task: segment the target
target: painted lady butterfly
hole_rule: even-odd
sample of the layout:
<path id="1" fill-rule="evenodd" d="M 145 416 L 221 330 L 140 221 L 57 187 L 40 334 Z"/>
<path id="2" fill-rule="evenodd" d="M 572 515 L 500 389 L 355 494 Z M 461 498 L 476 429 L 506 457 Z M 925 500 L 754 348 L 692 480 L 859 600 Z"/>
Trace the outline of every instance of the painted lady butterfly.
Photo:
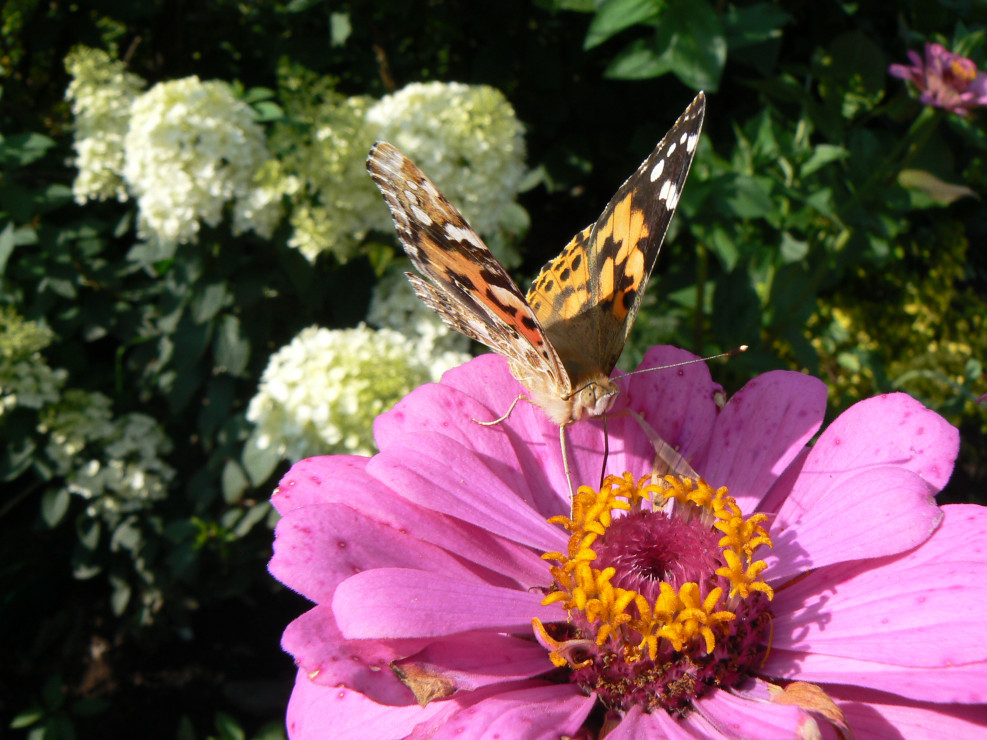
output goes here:
<path id="1" fill-rule="evenodd" d="M 693 160 L 705 113 L 705 97 L 701 91 L 649 156 L 615 194 L 596 223 L 579 232 L 558 256 L 543 268 L 526 297 L 464 218 L 416 165 L 388 142 L 378 142 L 369 153 L 367 168 L 389 206 L 400 240 L 414 265 L 425 278 L 407 273 L 419 297 L 453 328 L 507 357 L 512 373 L 552 421 L 562 427 L 575 421 L 604 414 L 612 407 L 618 391 L 610 375 L 622 351 Z"/>

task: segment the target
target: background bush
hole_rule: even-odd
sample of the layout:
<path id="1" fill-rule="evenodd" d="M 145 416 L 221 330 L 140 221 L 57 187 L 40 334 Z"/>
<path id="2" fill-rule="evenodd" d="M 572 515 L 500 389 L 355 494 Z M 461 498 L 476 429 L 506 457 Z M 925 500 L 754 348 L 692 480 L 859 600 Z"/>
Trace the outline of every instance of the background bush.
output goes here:
<path id="1" fill-rule="evenodd" d="M 467 83 L 459 94 L 434 148 L 480 158 L 480 144 L 497 141 L 487 180 L 424 145 L 417 157 L 429 172 L 447 167 L 452 199 L 485 224 L 484 236 L 524 283 L 598 212 L 700 87 L 709 94 L 706 128 L 680 210 L 621 365 L 632 365 L 651 344 L 669 342 L 706 354 L 749 343 L 751 351 L 713 369 L 730 391 L 757 372 L 783 367 L 809 371 L 829 383 L 832 415 L 864 396 L 896 389 L 909 392 L 961 427 L 964 449 L 944 500 L 983 502 L 987 471 L 983 366 L 985 351 L 987 136 L 981 112 L 966 117 L 920 105 L 914 90 L 886 71 L 931 40 L 984 65 L 984 5 L 960 0 L 882 3 L 710 2 L 703 0 L 541 0 L 537 2 L 203 2 L 191 4 L 14 0 L 2 8 L 0 135 L 0 559 L 1 718 L 15 736 L 278 737 L 294 670 L 277 646 L 282 627 L 304 607 L 266 576 L 273 520 L 266 500 L 291 458 L 367 443 L 359 433 L 383 398 L 362 401 L 338 433 L 324 434 L 328 422 L 290 417 L 370 372 L 358 362 L 337 378 L 298 347 L 321 343 L 349 359 L 358 345 L 409 359 L 382 384 L 395 396 L 462 359 L 466 347 L 421 317 L 391 274 L 404 260 L 362 162 L 375 130 L 396 137 L 443 117 L 415 83 Z M 202 122 L 221 111 L 209 152 L 249 145 L 253 159 L 218 157 L 228 191 L 196 194 L 194 213 L 144 198 L 179 156 L 148 160 L 166 123 L 151 110 L 146 128 L 136 127 L 133 101 L 149 90 L 197 99 Z M 309 396 L 272 413 L 284 375 L 266 368 L 277 352 Z M 83 164 L 111 159 L 131 136 L 130 158 L 90 177 Z M 190 166 L 204 163 L 199 135 L 183 145 Z M 168 219 L 195 232 L 185 241 L 170 238 Z M 418 105 L 419 119 L 393 117 L 401 105 Z M 385 104 L 391 117 L 374 130 L 367 123 Z M 524 133 L 502 114 L 509 101 Z M 86 68 L 90 87 L 69 89 Z M 88 134 L 96 149 L 72 150 Z"/>

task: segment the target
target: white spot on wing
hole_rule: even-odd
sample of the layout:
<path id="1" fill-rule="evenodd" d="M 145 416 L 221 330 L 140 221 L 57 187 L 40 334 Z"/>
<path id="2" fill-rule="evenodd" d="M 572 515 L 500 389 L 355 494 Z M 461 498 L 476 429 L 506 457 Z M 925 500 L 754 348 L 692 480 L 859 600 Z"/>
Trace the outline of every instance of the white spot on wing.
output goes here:
<path id="1" fill-rule="evenodd" d="M 686 145 L 687 152 L 692 152 L 695 148 L 699 137 L 698 133 L 694 133 L 688 137 L 688 141 Z"/>
<path id="2" fill-rule="evenodd" d="M 432 221 L 431 217 L 426 212 L 416 205 L 412 204 L 411 207 L 411 211 L 417 222 L 425 226 L 431 225 Z"/>
<path id="3" fill-rule="evenodd" d="M 677 146 L 675 142 L 672 142 L 665 156 L 670 157 L 674 152 Z"/>
<path id="4" fill-rule="evenodd" d="M 671 180 L 666 180 L 662 185 L 658 197 L 663 201 L 667 199 L 671 185 Z"/>
<path id="5" fill-rule="evenodd" d="M 652 170 L 650 176 L 650 181 L 654 182 L 660 177 L 662 173 L 664 168 L 665 160 L 661 158 L 656 164 Z"/>
<path id="6" fill-rule="evenodd" d="M 667 208 L 671 210 L 676 207 L 680 193 L 675 184 L 669 181 L 670 187 L 665 199 Z"/>
<path id="7" fill-rule="evenodd" d="M 686 141 L 688 137 L 688 132 L 683 132 L 682 136 L 680 137 L 679 144 L 685 144 Z"/>
<path id="8" fill-rule="evenodd" d="M 431 199 L 437 199 L 440 195 L 439 191 L 435 187 L 429 180 L 422 180 L 421 185 L 427 194 Z"/>
<path id="9" fill-rule="evenodd" d="M 517 299 L 513 293 L 506 289 L 496 285 L 491 284 L 487 286 L 487 290 L 497 298 L 499 302 L 505 305 L 516 305 Z"/>
<path id="10" fill-rule="evenodd" d="M 444 231 L 450 239 L 458 241 L 463 241 L 471 244 L 475 246 L 479 246 L 478 242 L 478 238 L 472 229 L 456 226 L 448 222 L 444 227 Z"/>

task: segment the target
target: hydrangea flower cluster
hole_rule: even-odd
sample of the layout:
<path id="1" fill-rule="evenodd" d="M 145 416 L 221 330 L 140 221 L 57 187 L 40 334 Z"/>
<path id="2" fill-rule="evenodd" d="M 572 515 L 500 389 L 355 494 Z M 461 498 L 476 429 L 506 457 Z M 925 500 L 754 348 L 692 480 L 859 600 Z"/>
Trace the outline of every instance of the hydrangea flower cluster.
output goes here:
<path id="1" fill-rule="evenodd" d="M 51 369 L 46 362 L 40 352 L 52 342 L 53 333 L 46 327 L 22 318 L 10 307 L 2 307 L 0 311 L 0 419 L 17 407 L 22 407 L 37 410 L 58 400 L 61 388 L 68 376 L 64 369 Z"/>
<path id="2" fill-rule="evenodd" d="M 431 367 L 420 361 L 414 341 L 390 329 L 375 330 L 362 325 L 357 328 L 334 330 L 313 326 L 302 331 L 287 345 L 272 355 L 263 374 L 258 392 L 249 405 L 247 418 L 259 427 L 258 447 L 265 449 L 275 445 L 283 458 L 295 461 L 309 455 L 335 451 L 368 454 L 373 451 L 372 421 L 414 387 L 432 379 Z"/>
<path id="3" fill-rule="evenodd" d="M 857 403 L 821 432 L 827 391 L 821 382 L 800 373 L 776 371 L 757 377 L 726 402 L 703 364 L 678 365 L 693 356 L 673 347 L 649 350 L 641 368 L 676 368 L 618 379 L 622 393 L 605 430 L 598 420 L 569 426 L 569 466 L 580 490 L 570 502 L 556 428 L 539 409 L 520 403 L 500 425 L 480 428 L 473 420 L 499 417 L 521 390 L 502 357 L 487 355 L 446 373 L 441 382 L 420 387 L 374 423 L 378 455 L 317 457 L 295 464 L 271 499 L 281 514 L 270 571 L 315 604 L 288 626 L 281 642 L 299 666 L 286 720 L 291 740 L 480 737 L 633 740 L 852 737 L 981 737 L 987 729 L 987 642 L 976 639 L 987 600 L 987 508 L 934 503 L 951 473 L 959 445 L 958 431 L 905 393 L 889 394 Z"/>
<path id="4" fill-rule="evenodd" d="M 139 232 L 143 238 L 164 243 L 182 243 L 196 240 L 201 221 L 211 226 L 219 225 L 227 204 L 235 204 L 234 232 L 252 229 L 262 236 L 269 237 L 281 216 L 279 195 L 272 193 L 269 199 L 256 197 L 254 179 L 259 169 L 269 158 L 263 131 L 254 119 L 251 107 L 236 97 L 231 86 L 223 81 L 204 81 L 193 77 L 159 83 L 133 102 L 128 132 L 124 140 L 125 160 L 123 174 L 139 205 Z"/>
<path id="5" fill-rule="evenodd" d="M 171 452 L 172 444 L 157 421 L 144 414 L 130 413 L 114 418 L 111 400 L 102 394 L 69 389 L 58 404 L 47 409 L 42 416 L 40 431 L 48 434 L 47 453 L 55 468 L 55 473 L 65 479 L 68 491 L 90 501 L 87 514 L 109 520 L 145 508 L 149 502 L 165 498 L 175 472 L 162 458 Z"/>
<path id="6" fill-rule="evenodd" d="M 112 59 L 106 51 L 84 47 L 76 47 L 66 57 L 65 66 L 72 78 L 66 92 L 66 98 L 70 101 L 75 122 L 75 165 L 79 172 L 72 186 L 75 200 L 81 205 L 90 199 L 103 200 L 112 198 L 123 201 L 128 200 L 128 192 L 122 176 L 124 165 L 124 139 L 129 125 L 131 105 L 146 87 L 145 81 L 139 76 L 127 71 L 125 63 Z"/>
<path id="7" fill-rule="evenodd" d="M 369 323 L 379 328 L 391 329 L 412 340 L 418 362 L 428 369 L 432 380 L 437 382 L 444 372 L 469 360 L 470 340 L 462 334 L 451 329 L 428 307 L 415 294 L 410 283 L 401 270 L 391 270 L 375 286 L 367 317 Z"/>
<path id="8" fill-rule="evenodd" d="M 374 132 L 367 126 L 366 112 L 372 100 L 364 97 L 345 97 L 326 89 L 319 100 L 292 101 L 288 109 L 288 120 L 278 125 L 272 135 L 271 148 L 279 153 L 279 160 L 261 176 L 289 197 L 292 203 L 290 221 L 293 231 L 289 243 L 313 263 L 322 252 L 330 252 L 341 262 L 354 255 L 361 240 L 372 230 L 383 230 L 388 224 L 387 215 L 372 181 L 367 177 L 364 164 L 367 152 L 375 141 Z"/>
<path id="9" fill-rule="evenodd" d="M 528 225 L 527 214 L 515 201 L 525 170 L 525 149 L 522 126 L 509 103 L 500 91 L 488 86 L 473 86 L 460 83 L 429 82 L 410 84 L 378 101 L 367 113 L 367 120 L 374 127 L 377 138 L 389 141 L 405 153 L 427 174 L 446 197 L 459 208 L 475 230 L 485 238 L 499 260 L 510 267 L 518 256 L 508 248 L 509 237 L 525 230 Z"/>
<path id="10" fill-rule="evenodd" d="M 389 213 L 365 171 L 365 156 L 376 139 L 389 138 L 417 161 L 469 218 L 500 259 L 510 266 L 517 259 L 508 242 L 528 226 L 527 214 L 515 201 L 525 170 L 523 128 L 506 98 L 494 88 L 451 83 L 413 84 L 376 102 L 367 97 L 344 97 L 312 75 L 282 80 L 287 116 L 271 130 L 270 149 L 250 107 L 237 98 L 230 84 L 191 77 L 159 83 L 144 93 L 145 82 L 103 51 L 79 46 L 65 59 L 72 79 L 66 94 L 76 118 L 75 163 L 80 171 L 73 186 L 76 199 L 137 199 L 139 236 L 147 241 L 167 245 L 196 241 L 202 223 L 216 227 L 230 206 L 234 235 L 250 230 L 268 239 L 283 216 L 283 200 L 290 202 L 291 244 L 312 262 L 325 251 L 344 261 L 353 256 L 370 231 L 390 232 Z"/>
<path id="11" fill-rule="evenodd" d="M 977 69 L 974 61 L 948 51 L 938 43 L 926 43 L 924 58 L 914 51 L 907 52 L 912 65 L 892 64 L 888 72 L 893 76 L 910 81 L 920 92 L 920 99 L 922 103 L 947 110 L 963 117 L 967 116 L 971 109 L 987 105 L 987 74 Z"/>

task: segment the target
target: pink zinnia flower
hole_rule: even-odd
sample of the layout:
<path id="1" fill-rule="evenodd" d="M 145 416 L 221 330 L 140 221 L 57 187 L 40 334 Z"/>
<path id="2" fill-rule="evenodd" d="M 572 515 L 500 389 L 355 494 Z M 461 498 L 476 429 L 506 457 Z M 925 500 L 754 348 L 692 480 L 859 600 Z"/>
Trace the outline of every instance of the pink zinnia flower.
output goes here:
<path id="1" fill-rule="evenodd" d="M 979 71 L 971 60 L 950 52 L 937 43 L 926 43 L 925 48 L 925 60 L 913 51 L 907 52 L 912 65 L 892 64 L 889 68 L 890 75 L 912 82 L 921 92 L 920 99 L 923 103 L 948 110 L 964 117 L 971 108 L 987 105 L 987 75 Z"/>
<path id="2" fill-rule="evenodd" d="M 561 738 L 654 739 L 834 737 L 848 728 L 860 738 L 971 738 L 987 732 L 987 649 L 981 620 L 987 606 L 986 510 L 972 505 L 935 506 L 933 497 L 950 476 L 958 446 L 957 430 L 904 393 L 858 402 L 808 446 L 823 420 L 826 392 L 822 382 L 796 372 L 772 371 L 753 380 L 720 409 L 722 392 L 701 363 L 622 380 L 621 405 L 640 413 L 706 482 L 671 476 L 652 485 L 653 445 L 630 415 L 609 417 L 607 471 L 619 475 L 598 490 L 605 446 L 601 421 L 581 422 L 568 428 L 573 479 L 584 484 L 571 511 L 556 428 L 535 408 L 523 403 L 499 426 L 482 427 L 470 420 L 497 418 L 521 390 L 502 358 L 488 354 L 446 374 L 441 383 L 420 387 L 376 422 L 379 453 L 373 457 L 335 456 L 302 460 L 285 476 L 272 500 L 281 513 L 270 572 L 316 604 L 286 628 L 282 644 L 300 667 L 286 717 L 291 740 L 323 738 Z M 643 366 L 666 366 L 692 356 L 668 347 L 650 350 Z"/>

